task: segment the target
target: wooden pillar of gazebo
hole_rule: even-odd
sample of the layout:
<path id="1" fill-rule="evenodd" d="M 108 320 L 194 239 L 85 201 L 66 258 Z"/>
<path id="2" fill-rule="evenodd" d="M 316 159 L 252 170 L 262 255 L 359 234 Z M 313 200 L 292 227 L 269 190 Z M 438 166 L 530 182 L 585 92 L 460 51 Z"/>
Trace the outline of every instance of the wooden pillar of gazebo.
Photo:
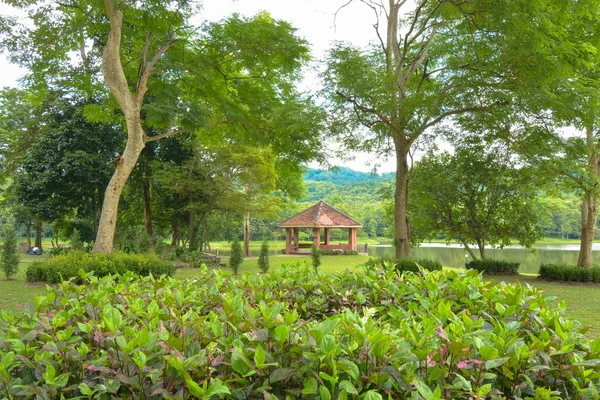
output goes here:
<path id="1" fill-rule="evenodd" d="M 356 251 L 357 245 L 357 229 L 355 228 L 348 228 L 348 242 L 350 246 L 351 250 L 352 250 Z"/>
<path id="2" fill-rule="evenodd" d="M 299 228 L 294 228 L 293 230 L 294 246 L 295 250 L 298 250 L 299 246 Z"/>
<path id="3" fill-rule="evenodd" d="M 292 245 L 291 241 L 292 237 L 292 229 L 290 228 L 286 228 L 286 254 L 290 254 L 292 250 Z"/>
<path id="4" fill-rule="evenodd" d="M 324 243 L 325 245 L 329 245 L 330 241 L 330 235 L 329 228 L 324 228 Z"/>
<path id="5" fill-rule="evenodd" d="M 315 228 L 313 229 L 314 235 L 314 242 L 318 250 L 320 247 L 320 228 Z"/>

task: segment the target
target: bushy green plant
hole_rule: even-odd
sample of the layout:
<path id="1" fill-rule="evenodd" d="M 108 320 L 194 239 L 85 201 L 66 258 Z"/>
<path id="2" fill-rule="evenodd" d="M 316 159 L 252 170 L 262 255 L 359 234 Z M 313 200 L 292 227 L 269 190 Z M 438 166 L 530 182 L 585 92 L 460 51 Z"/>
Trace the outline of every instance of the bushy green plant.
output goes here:
<path id="1" fill-rule="evenodd" d="M 467 268 L 476 270 L 487 274 L 496 275 L 513 275 L 518 274 L 520 263 L 501 260 L 487 259 L 481 259 L 477 260 L 473 260 L 467 264 Z"/>
<path id="2" fill-rule="evenodd" d="M 370 258 L 365 265 L 370 266 L 382 266 L 386 264 L 392 265 L 397 272 L 401 273 L 406 271 L 415 272 L 419 272 L 419 266 L 429 271 L 437 271 L 442 270 L 442 263 L 438 260 L 429 259 L 399 258 L 397 259 L 389 257 L 380 257 L 376 258 Z"/>
<path id="3" fill-rule="evenodd" d="M 320 249 L 319 251 L 321 255 L 327 256 L 336 255 L 358 255 L 358 252 L 354 250 L 348 250 L 328 249 Z"/>
<path id="4" fill-rule="evenodd" d="M 164 255 L 166 246 L 161 237 L 157 238 L 156 243 L 154 247 L 154 253 L 158 256 L 162 258 Z"/>
<path id="5" fill-rule="evenodd" d="M 577 323 L 563 317 L 564 305 L 548 301 L 536 287 L 515 285 L 489 285 L 475 272 L 441 271 L 399 275 L 374 266 L 365 268 L 364 273 L 346 272 L 338 276 L 315 275 L 311 268 L 283 268 L 268 274 L 235 276 L 220 270 L 200 269 L 196 280 L 183 281 L 171 279 L 138 278 L 133 275 L 101 278 L 86 276 L 83 285 L 62 283 L 37 300 L 37 313 L 0 313 L 0 396 L 8 398 L 33 398 L 39 392 L 50 398 L 90 397 L 95 398 L 269 398 L 443 399 L 494 398 L 595 398 L 600 384 L 600 340 L 588 341 Z"/>
<path id="6" fill-rule="evenodd" d="M 72 233 L 70 237 L 70 240 L 71 250 L 79 251 L 83 250 L 84 245 L 81 239 L 79 231 L 75 228 L 74 228 Z"/>
<path id="7" fill-rule="evenodd" d="M 20 257 L 18 251 L 16 234 L 13 228 L 10 227 L 6 229 L 5 234 L 2 250 L 1 263 L 1 267 L 4 273 L 7 280 L 11 278 L 18 270 L 19 265 L 20 261 Z"/>
<path id="8" fill-rule="evenodd" d="M 268 272 L 269 268 L 269 244 L 267 238 L 265 238 L 262 243 L 258 260 L 258 266 L 261 272 L 266 273 Z"/>
<path id="9" fill-rule="evenodd" d="M 561 281 L 580 282 L 587 282 L 600 283 L 600 267 L 596 266 L 589 268 L 580 267 L 572 265 L 562 264 L 543 264 L 540 266 L 539 273 L 540 277 L 545 279 Z"/>
<path id="10" fill-rule="evenodd" d="M 26 272 L 26 278 L 28 282 L 44 282 L 55 284 L 75 277 L 77 282 L 82 283 L 77 273 L 80 269 L 86 272 L 93 272 L 96 276 L 101 277 L 112 274 L 123 274 L 130 272 L 140 275 L 152 275 L 157 277 L 163 275 L 173 276 L 174 269 L 171 263 L 160 259 L 152 254 L 145 255 L 116 252 L 109 254 L 93 254 L 76 251 L 72 251 L 67 254 L 53 257 L 41 262 L 31 263 Z"/>
<path id="11" fill-rule="evenodd" d="M 243 257 L 241 244 L 237 237 L 231 242 L 231 252 L 229 260 L 229 266 L 235 274 L 237 274 L 240 266 L 243 261 Z"/>
<path id="12" fill-rule="evenodd" d="M 135 240 L 135 251 L 140 254 L 146 253 L 150 251 L 152 247 L 152 239 L 148 233 L 144 230 L 145 231 L 139 232 L 137 234 Z"/>
<path id="13" fill-rule="evenodd" d="M 315 274 L 318 274 L 319 268 L 321 264 L 321 256 L 320 252 L 315 243 L 313 243 L 311 249 L 311 264 L 315 272 Z"/>
<path id="14" fill-rule="evenodd" d="M 59 244 L 56 247 L 52 247 L 49 252 L 49 256 L 52 257 L 65 254 L 69 251 Z"/>

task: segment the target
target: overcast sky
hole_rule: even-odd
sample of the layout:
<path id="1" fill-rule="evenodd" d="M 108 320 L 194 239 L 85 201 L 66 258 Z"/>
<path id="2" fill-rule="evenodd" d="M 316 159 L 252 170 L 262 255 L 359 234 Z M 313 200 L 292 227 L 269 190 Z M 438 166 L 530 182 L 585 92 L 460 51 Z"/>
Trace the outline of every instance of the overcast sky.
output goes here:
<path id="1" fill-rule="evenodd" d="M 346 41 L 358 45 L 364 45 L 376 39 L 375 32 L 372 24 L 374 20 L 372 11 L 359 1 L 355 1 L 342 8 L 349 0 L 204 0 L 202 20 L 217 21 L 235 12 L 245 15 L 253 15 L 260 11 L 268 11 L 274 18 L 286 20 L 298 29 L 298 34 L 308 40 L 312 46 L 313 55 L 316 60 L 321 60 L 333 41 Z M 357 154 L 355 160 L 349 161 L 334 161 L 338 165 L 344 165 L 353 169 L 367 172 L 371 170 L 374 163 L 380 164 L 378 172 L 395 171 L 394 160 L 385 161 L 377 159 L 375 155 L 363 154 Z M 7 62 L 3 55 L 0 59 L 0 87 L 11 86 L 17 86 L 19 77 L 23 75 L 23 71 L 18 67 Z M 308 74 L 300 88 L 308 90 L 314 90 L 318 82 Z M 12 12 L 4 3 L 0 3 L 0 13 Z M 331 144 L 332 148 L 337 149 L 336 144 Z M 334 13 L 339 10 L 336 19 Z M 310 165 L 315 168 L 319 165 Z"/>

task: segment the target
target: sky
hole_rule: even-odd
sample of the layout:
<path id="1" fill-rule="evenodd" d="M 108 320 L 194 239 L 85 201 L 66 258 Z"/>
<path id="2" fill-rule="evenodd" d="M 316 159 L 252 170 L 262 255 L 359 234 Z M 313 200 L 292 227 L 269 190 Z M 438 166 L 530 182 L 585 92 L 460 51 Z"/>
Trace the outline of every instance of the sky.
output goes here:
<path id="1" fill-rule="evenodd" d="M 345 41 L 359 46 L 363 46 L 376 39 L 375 32 L 373 27 L 374 17 L 371 10 L 357 0 L 350 2 L 344 0 L 204 0 L 202 12 L 200 16 L 201 20 L 216 21 L 220 20 L 235 12 L 249 16 L 261 11 L 268 11 L 274 18 L 288 21 L 298 29 L 298 34 L 310 43 L 315 61 L 322 60 L 327 50 L 334 41 Z M 378 164 L 377 172 L 389 172 L 395 170 L 395 160 L 379 160 L 375 154 L 354 153 L 354 159 L 346 160 L 329 160 L 332 164 L 345 166 L 359 171 L 370 172 L 374 164 Z M 0 87 L 11 86 L 18 86 L 17 80 L 25 72 L 18 67 L 9 63 L 5 56 L 0 56 Z M 319 84 L 314 74 L 308 73 L 299 88 L 309 91 L 315 90 Z M 9 7 L 2 2 L 0 6 L 0 13 L 11 13 Z M 329 142 L 329 149 L 336 150 L 340 148 L 339 144 Z M 310 167 L 319 168 L 318 164 L 312 163 Z"/>

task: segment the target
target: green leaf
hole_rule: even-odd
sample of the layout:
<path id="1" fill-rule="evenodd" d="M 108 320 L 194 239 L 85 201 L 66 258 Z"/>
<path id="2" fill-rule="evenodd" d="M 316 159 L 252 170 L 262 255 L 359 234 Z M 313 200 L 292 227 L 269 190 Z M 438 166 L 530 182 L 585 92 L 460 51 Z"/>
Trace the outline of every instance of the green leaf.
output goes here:
<path id="1" fill-rule="evenodd" d="M 375 390 L 371 390 L 367 392 L 366 392 L 364 396 L 364 400 L 383 400 L 382 396 L 377 392 Z"/>
<path id="2" fill-rule="evenodd" d="M 231 394 L 229 389 L 228 388 L 223 382 L 219 380 L 215 380 L 215 381 L 211 383 L 206 391 L 204 398 L 208 399 L 212 396 L 219 394 Z"/>
<path id="3" fill-rule="evenodd" d="M 297 370 L 293 368 L 276 368 L 270 375 L 270 382 L 276 382 L 287 379 L 293 375 L 297 372 Z"/>
<path id="4" fill-rule="evenodd" d="M 323 400 L 331 400 L 331 394 L 328 388 L 322 385 L 319 387 L 319 391 L 320 399 Z"/>
<path id="5" fill-rule="evenodd" d="M 202 398 L 204 393 L 204 390 L 194 381 L 190 379 L 186 379 L 185 382 L 189 392 L 197 398 Z"/>
<path id="6" fill-rule="evenodd" d="M 358 395 L 358 392 L 354 385 L 349 381 L 347 380 L 342 380 L 339 384 L 340 389 L 345 390 L 346 390 L 347 393 L 352 394 Z"/>
<path id="7" fill-rule="evenodd" d="M 303 394 L 307 395 L 312 394 L 316 394 L 318 390 L 318 382 L 315 378 L 311 377 L 304 379 L 303 384 L 303 388 L 301 392 Z"/>
<path id="8" fill-rule="evenodd" d="M 122 315 L 118 309 L 114 308 L 110 305 L 106 305 L 103 310 L 102 318 L 106 326 L 109 330 L 113 332 L 117 330 L 121 326 L 122 322 Z"/>
<path id="9" fill-rule="evenodd" d="M 46 365 L 46 370 L 44 374 L 43 375 L 44 380 L 48 383 L 50 383 L 54 381 L 56 371 L 54 367 L 51 362 L 47 362 Z"/>
<path id="10" fill-rule="evenodd" d="M 482 360 L 487 361 L 485 360 L 490 360 L 494 359 L 498 357 L 498 352 L 494 347 L 490 346 L 483 346 L 479 348 L 479 352 Z"/>
<path id="11" fill-rule="evenodd" d="M 421 379 L 417 378 L 416 380 L 415 378 L 415 385 L 420 395 L 424 397 L 427 400 L 432 400 L 433 398 L 433 393 L 431 390 Z"/>
<path id="12" fill-rule="evenodd" d="M 254 357 L 254 361 L 256 365 L 259 369 L 263 367 L 264 365 L 266 360 L 266 356 L 264 351 L 261 345 L 258 345 L 255 352 Z"/>
<path id="13" fill-rule="evenodd" d="M 496 358 L 485 362 L 485 367 L 487 370 L 495 368 L 500 366 L 507 362 L 510 358 L 508 357 L 504 357 L 500 358 Z"/>

